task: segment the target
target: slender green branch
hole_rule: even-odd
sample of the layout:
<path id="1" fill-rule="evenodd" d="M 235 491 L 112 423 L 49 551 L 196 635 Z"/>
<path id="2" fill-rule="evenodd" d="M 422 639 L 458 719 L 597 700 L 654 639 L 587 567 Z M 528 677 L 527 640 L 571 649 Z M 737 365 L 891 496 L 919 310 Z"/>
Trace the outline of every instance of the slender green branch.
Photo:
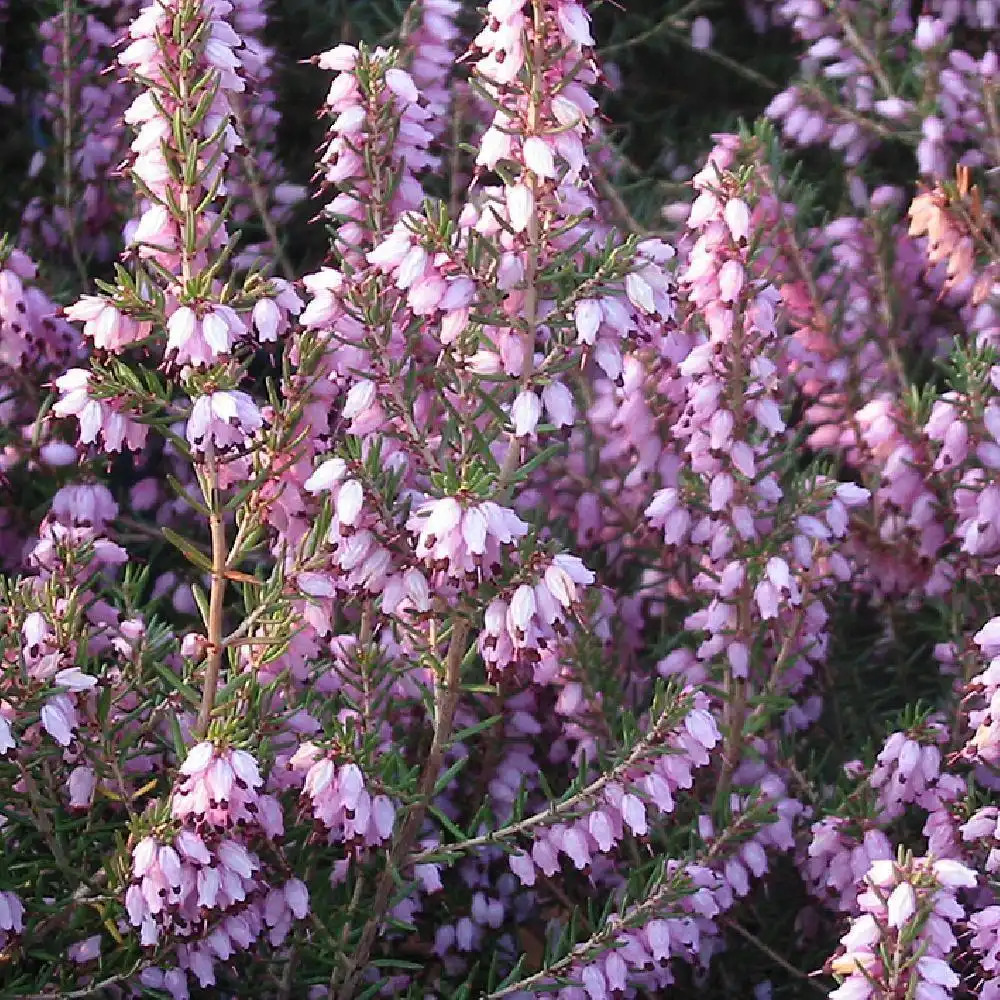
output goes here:
<path id="1" fill-rule="evenodd" d="M 647 734 L 639 740 L 628 755 L 618 764 L 603 773 L 580 791 L 540 812 L 486 834 L 452 844 L 425 849 L 411 858 L 409 862 L 416 864 L 439 860 L 442 855 L 458 854 L 500 842 L 530 831 L 537 827 L 548 825 L 566 816 L 579 806 L 591 800 L 608 785 L 613 783 L 639 765 L 652 749 L 663 741 L 678 720 L 673 705 L 667 707 Z"/>

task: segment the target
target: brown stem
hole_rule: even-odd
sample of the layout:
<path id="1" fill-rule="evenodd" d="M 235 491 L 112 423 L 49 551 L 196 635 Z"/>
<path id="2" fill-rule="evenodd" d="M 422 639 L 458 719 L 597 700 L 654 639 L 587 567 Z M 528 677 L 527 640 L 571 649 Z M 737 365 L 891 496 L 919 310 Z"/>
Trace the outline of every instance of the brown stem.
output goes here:
<path id="1" fill-rule="evenodd" d="M 418 787 L 418 796 L 393 844 L 377 885 L 371 915 L 365 925 L 338 996 L 338 1000 L 351 1000 L 368 959 L 379 928 L 389 904 L 395 880 L 396 870 L 409 854 L 424 819 L 453 729 L 454 717 L 459 703 L 461 666 L 465 657 L 470 629 L 468 621 L 460 620 L 454 624 L 443 673 L 435 676 L 434 705 L 434 734 Z"/>
<path id="2" fill-rule="evenodd" d="M 747 704 L 747 680 L 736 676 L 731 668 L 726 665 L 724 682 L 726 701 L 723 712 L 724 716 L 725 744 L 721 774 L 718 787 L 724 795 L 728 791 L 732 777 L 739 764 L 742 755 Z M 743 585 L 737 611 L 737 637 L 751 643 L 751 614 L 750 603 L 752 596 L 748 583 Z"/>
<path id="3" fill-rule="evenodd" d="M 895 97 L 895 89 L 883 67 L 882 60 L 879 55 L 871 50 L 865 41 L 860 35 L 848 12 L 833 0 L 824 0 L 824 4 L 830 12 L 834 14 L 844 33 L 845 39 L 866 66 L 868 70 L 880 86 L 886 98 Z"/>
<path id="4" fill-rule="evenodd" d="M 210 527 L 212 551 L 212 566 L 208 629 L 208 647 L 201 704 L 195 730 L 196 737 L 201 740 L 206 736 L 214 709 L 223 653 L 223 615 L 228 557 L 223 513 L 220 502 L 218 487 L 218 471 L 213 447 L 210 443 L 206 451 L 206 465 L 204 491 L 206 503 L 210 511 Z"/>

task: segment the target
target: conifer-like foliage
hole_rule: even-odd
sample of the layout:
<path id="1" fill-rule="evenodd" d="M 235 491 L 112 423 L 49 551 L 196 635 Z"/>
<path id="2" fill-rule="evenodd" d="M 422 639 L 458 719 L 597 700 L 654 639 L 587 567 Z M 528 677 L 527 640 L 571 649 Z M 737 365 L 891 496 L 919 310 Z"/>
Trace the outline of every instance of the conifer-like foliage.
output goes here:
<path id="1" fill-rule="evenodd" d="M 1000 359 L 1000 2 L 996 0 L 700 0 L 629 4 L 552 0 L 318 2 L 314 0 L 5 0 L 0 99 L 8 135 L 0 201 L 0 920 L 0 1000 L 111 998 L 303 1000 L 832 996 L 836 1000 L 1000 999 Z"/>

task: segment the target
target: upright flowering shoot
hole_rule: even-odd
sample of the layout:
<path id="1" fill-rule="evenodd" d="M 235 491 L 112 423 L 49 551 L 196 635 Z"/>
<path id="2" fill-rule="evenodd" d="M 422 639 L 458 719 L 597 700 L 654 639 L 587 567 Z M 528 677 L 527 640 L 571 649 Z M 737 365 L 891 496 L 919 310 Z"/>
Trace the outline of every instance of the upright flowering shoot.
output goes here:
<path id="1" fill-rule="evenodd" d="M 131 448 L 143 462 L 150 427 L 164 430 L 181 464 L 175 486 L 181 502 L 205 518 L 205 543 L 165 528 L 165 535 L 208 581 L 208 593 L 194 592 L 203 631 L 188 633 L 170 670 L 188 674 L 193 686 L 174 716 L 175 749 L 188 736 L 228 730 L 234 715 L 219 719 L 217 700 L 239 639 L 225 633 L 227 579 L 255 580 L 238 569 L 262 533 L 244 485 L 266 475 L 262 447 L 268 424 L 263 407 L 242 387 L 255 345 L 275 340 L 298 300 L 281 282 L 269 283 L 253 272 L 240 283 L 224 271 L 237 243 L 227 232 L 226 179 L 228 159 L 240 143 L 232 101 L 246 89 L 243 60 L 248 51 L 228 20 L 234 6 L 226 0 L 157 0 L 144 8 L 129 29 L 130 42 L 118 56 L 141 90 L 124 115 L 135 132 L 128 170 L 142 198 L 142 214 L 128 236 L 134 275 L 119 268 L 117 283 L 82 299 L 69 311 L 99 354 L 89 369 L 73 369 L 57 381 L 56 415 L 77 417 L 81 442 L 111 451 Z M 182 939 L 168 962 L 189 969 L 205 987 L 213 982 L 213 961 L 250 944 L 264 921 L 275 944 L 283 938 L 293 913 L 302 916 L 305 895 L 290 893 L 288 905 L 234 913 L 233 908 L 262 887 L 255 879 L 266 867 L 233 836 L 250 825 L 272 838 L 282 831 L 281 809 L 276 800 L 261 794 L 256 762 L 243 751 L 218 753 L 204 740 L 189 754 L 173 803 L 173 816 L 183 822 L 197 821 L 197 831 L 141 841 L 133 856 L 135 881 L 126 894 L 126 908 L 146 947 Z M 82 678 L 67 678 L 70 693 L 57 695 L 46 707 L 44 722 L 60 744 L 69 745 L 76 730 Z M 230 915 L 203 941 L 202 909 L 218 905 Z M 244 491 L 237 505 L 232 502 L 236 484 Z M 230 833 L 219 842 L 215 829 Z"/>
<path id="2" fill-rule="evenodd" d="M 395 52 L 378 49 L 372 51 L 343 45 L 318 57 L 320 67 L 338 71 L 327 96 L 326 111 L 331 117 L 327 144 L 320 161 L 324 185 L 340 191 L 325 208 L 328 215 L 340 224 L 333 249 L 346 261 L 356 266 L 360 254 L 371 248 L 371 243 L 404 211 L 419 208 L 423 194 L 417 175 L 440 165 L 440 158 L 426 152 L 433 136 L 429 129 L 431 114 L 424 106 L 412 77 L 400 66 Z"/>
<path id="3" fill-rule="evenodd" d="M 818 480 L 810 491 L 794 473 L 779 376 L 778 292 L 753 274 L 752 261 L 760 248 L 751 203 L 753 188 L 736 163 L 741 149 L 736 136 L 725 136 L 705 167 L 695 178 L 697 196 L 688 224 L 695 238 L 681 279 L 691 317 L 704 331 L 678 368 L 686 404 L 670 431 L 683 456 L 682 475 L 655 495 L 646 512 L 671 551 L 690 542 L 705 548 L 689 569 L 691 591 L 713 595 L 706 608 L 689 616 L 686 626 L 709 633 L 696 652 L 700 660 L 723 658 L 732 693 L 730 707 L 732 723 L 742 725 L 745 682 L 752 677 L 766 688 L 798 687 L 809 669 L 808 658 L 820 655 L 825 614 L 811 592 L 825 581 L 849 577 L 849 566 L 832 548 L 847 529 L 847 508 L 864 501 L 867 492 L 845 484 L 835 488 Z M 769 664 L 753 664 L 752 656 L 761 650 L 761 626 L 770 636 L 763 642 Z M 730 733 L 735 747 L 741 735 Z"/>
<path id="4" fill-rule="evenodd" d="M 290 303 L 287 296 L 251 274 L 240 286 L 224 281 L 221 271 L 233 249 L 222 206 L 227 161 L 240 140 L 234 124 L 232 98 L 246 89 L 242 69 L 243 43 L 226 18 L 233 10 L 228 0 L 181 0 L 147 5 L 129 28 L 130 43 L 118 57 L 142 89 L 124 116 L 135 131 L 129 171 L 144 200 L 142 214 L 130 235 L 135 274 L 99 296 L 85 296 L 69 313 L 84 324 L 84 333 L 111 360 L 86 372 L 69 373 L 58 382 L 62 395 L 55 412 L 77 415 L 84 442 L 102 441 L 109 450 L 144 445 L 146 424 L 184 419 L 185 435 L 172 440 L 187 447 L 210 526 L 212 583 L 204 624 L 208 635 L 200 729 L 208 724 L 221 665 L 224 573 L 242 554 L 227 546 L 223 488 L 254 475 L 254 452 L 266 420 L 252 396 L 239 389 L 254 340 L 272 341 Z"/>
<path id="5" fill-rule="evenodd" d="M 330 562 L 315 562 L 299 582 L 319 601 L 339 591 L 363 599 L 362 623 L 418 682 L 434 690 L 429 752 L 420 760 L 419 797 L 400 820 L 390 853 L 392 865 L 406 861 L 418 835 L 439 839 L 455 833 L 437 822 L 442 812 L 464 823 L 465 804 L 449 802 L 448 786 L 435 788 L 447 756 L 469 752 L 450 743 L 457 718 L 472 725 L 487 706 L 464 702 L 458 686 L 479 652 L 488 681 L 524 690 L 532 707 L 551 688 L 572 717 L 589 680 L 572 663 L 577 642 L 604 643 L 608 632 L 595 617 L 594 573 L 544 523 L 537 496 L 524 488 L 547 460 L 555 460 L 578 419 L 578 399 L 595 373 L 619 381 L 627 345 L 649 335 L 673 313 L 669 281 L 661 266 L 673 252 L 658 241 L 616 241 L 601 223 L 586 152 L 597 104 L 587 88 L 597 81 L 588 17 L 576 3 L 493 3 L 472 48 L 475 84 L 489 100 L 494 117 L 481 145 L 473 190 L 455 219 L 434 203 L 417 212 L 406 206 L 410 171 L 427 162 L 419 146 L 429 140 L 413 79 L 395 65 L 394 54 L 340 46 L 319 60 L 339 73 L 331 88 L 332 136 L 323 158 L 326 180 L 344 186 L 329 207 L 341 223 L 333 246 L 341 267 L 310 278 L 314 297 L 302 317 L 326 343 L 324 366 L 340 392 L 340 424 L 351 437 L 305 482 L 305 491 L 330 498 Z M 393 885 L 390 866 L 377 883 L 374 904 L 338 993 L 346 1000 L 356 988 L 375 943 Z M 591 739 L 556 718 L 545 725 L 555 738 L 589 748 Z M 626 809 L 639 830 L 641 804 L 627 797 Z M 391 468 L 391 476 L 374 473 L 373 456 Z M 503 700 L 491 698 L 505 716 Z"/>
<path id="6" fill-rule="evenodd" d="M 29 169 L 35 191 L 49 185 L 59 192 L 54 204 L 38 192 L 26 205 L 21 220 L 33 245 L 52 257 L 65 256 L 83 281 L 88 259 L 109 260 L 120 246 L 120 230 L 131 201 L 128 181 L 114 170 L 125 156 L 128 139 L 119 122 L 129 99 L 129 82 L 106 73 L 121 35 L 101 17 L 98 3 L 80 4 L 62 3 L 59 11 L 39 25 L 43 43 L 41 61 L 48 87 L 37 110 L 43 126 L 50 130 L 54 141 L 36 151 Z M 140 6 L 139 0 L 123 0 L 117 25 L 135 16 Z"/>

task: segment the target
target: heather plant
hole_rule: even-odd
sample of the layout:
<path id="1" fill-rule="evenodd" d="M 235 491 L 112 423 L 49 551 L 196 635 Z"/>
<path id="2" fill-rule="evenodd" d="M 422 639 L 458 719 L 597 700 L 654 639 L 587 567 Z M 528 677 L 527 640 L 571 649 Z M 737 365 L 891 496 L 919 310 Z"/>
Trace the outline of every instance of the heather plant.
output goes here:
<path id="1" fill-rule="evenodd" d="M 474 998 L 830 995 L 840 1000 L 1000 996 L 998 749 L 1000 745 L 1000 485 L 1000 266 L 997 2 L 753 1 L 739 7 L 753 38 L 778 40 L 756 60 L 708 1 L 610 13 L 575 0 L 432 0 L 314 12 L 244 0 L 46 3 L 19 27 L 37 45 L 36 71 L 0 94 L 38 133 L 0 257 L 0 997 Z M 761 91 L 756 123 L 718 126 L 628 106 L 645 58 L 666 44 Z M 315 160 L 304 172 L 286 121 L 301 73 L 322 81 Z"/>

